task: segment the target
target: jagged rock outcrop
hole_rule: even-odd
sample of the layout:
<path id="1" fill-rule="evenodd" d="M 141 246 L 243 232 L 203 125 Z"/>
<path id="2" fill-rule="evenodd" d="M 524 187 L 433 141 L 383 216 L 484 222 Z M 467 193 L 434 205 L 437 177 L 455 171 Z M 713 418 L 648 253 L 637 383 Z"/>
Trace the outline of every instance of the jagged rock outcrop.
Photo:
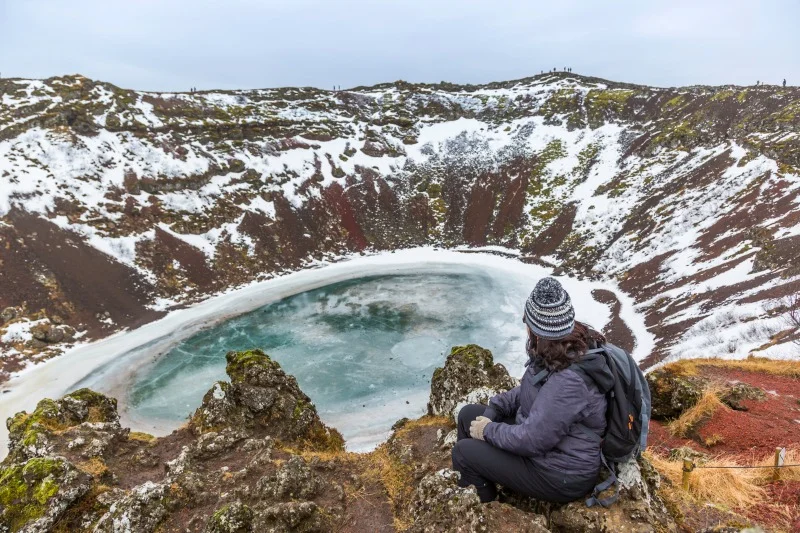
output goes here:
<path id="1" fill-rule="evenodd" d="M 487 403 L 490 398 L 496 394 L 513 388 L 516 384 L 503 365 L 494 362 L 491 352 L 476 345 L 454 346 L 447 358 L 444 366 L 435 370 L 432 378 L 430 399 L 428 405 L 428 413 L 437 416 L 452 416 L 457 413 L 456 408 L 466 403 Z"/>
<path id="2" fill-rule="evenodd" d="M 664 502 L 657 493 L 660 483 L 660 476 L 646 459 L 642 458 L 618 465 L 618 476 L 620 487 L 620 499 L 608 509 L 597 506 L 588 508 L 582 500 L 562 506 L 553 506 L 549 514 L 550 526 L 554 531 L 576 533 L 582 532 L 591 533 L 614 533 L 618 532 L 647 533 L 674 531 L 678 530 L 675 520 L 669 513 Z"/>
<path id="3" fill-rule="evenodd" d="M 74 504 L 90 490 L 92 478 L 74 467 L 71 463 L 61 458 L 53 457 L 35 457 L 20 462 L 10 463 L 4 462 L 0 469 L 0 531 L 23 531 L 27 533 L 44 533 L 52 530 L 53 526 L 64 514 L 68 508 Z"/>
<path id="4" fill-rule="evenodd" d="M 120 426 L 116 400 L 87 389 L 80 389 L 58 400 L 45 399 L 40 401 L 33 413 L 20 412 L 6 422 L 9 432 L 9 455 L 14 458 L 23 458 L 44 457 L 65 446 L 72 450 L 79 451 L 87 458 L 102 455 L 111 440 L 123 437 L 128 432 Z"/>
<path id="5" fill-rule="evenodd" d="M 198 436 L 211 432 L 218 433 L 224 429 L 237 430 L 261 429 L 270 436 L 285 441 L 300 441 L 311 442 L 334 451 L 342 449 L 344 442 L 338 431 L 326 427 L 320 420 L 311 399 L 301 391 L 294 377 L 284 373 L 279 364 L 267 357 L 260 349 L 242 352 L 229 352 L 226 356 L 227 363 L 226 370 L 231 382 L 219 382 L 204 396 L 203 403 L 192 416 L 190 422 L 191 429 Z M 226 442 L 216 443 L 215 447 L 233 445 L 238 439 L 229 432 L 224 438 Z M 286 421 L 280 424 L 273 424 L 274 420 Z"/>
<path id="6" fill-rule="evenodd" d="M 473 345 L 454 348 L 432 382 L 430 403 L 438 414 L 398 422 L 390 439 L 370 454 L 345 454 L 339 433 L 321 423 L 312 403 L 280 366 L 260 351 L 230 352 L 227 357 L 230 382 L 215 383 L 187 425 L 167 437 L 157 438 L 121 429 L 114 399 L 83 389 L 58 400 L 42 400 L 33 413 L 20 413 L 8 422 L 12 430 L 12 452 L 0 465 L 0 531 L 47 531 L 57 522 L 61 531 L 137 532 L 145 533 L 183 531 L 202 533 L 367 531 L 464 532 L 518 531 L 535 533 L 562 532 L 675 531 L 675 523 L 658 494 L 659 476 L 644 459 L 621 466 L 619 475 L 622 488 L 620 501 L 609 509 L 587 508 L 582 501 L 558 506 L 502 492 L 500 500 L 483 506 L 473 488 L 458 487 L 458 474 L 450 469 L 452 411 L 476 390 L 500 390 L 515 384 L 501 365 L 495 365 L 490 351 Z"/>

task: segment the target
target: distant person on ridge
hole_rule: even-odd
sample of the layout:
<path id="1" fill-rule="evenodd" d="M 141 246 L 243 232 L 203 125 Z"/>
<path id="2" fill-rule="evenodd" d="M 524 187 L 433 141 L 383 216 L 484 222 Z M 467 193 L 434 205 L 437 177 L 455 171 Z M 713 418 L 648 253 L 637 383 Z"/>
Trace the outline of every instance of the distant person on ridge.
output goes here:
<path id="1" fill-rule="evenodd" d="M 783 87 L 786 87 L 787 83 L 785 78 L 783 81 Z"/>
<path id="2" fill-rule="evenodd" d="M 488 405 L 470 404 L 461 409 L 458 416 L 457 442 L 452 451 L 453 468 L 461 474 L 459 486 L 474 485 L 482 502 L 493 501 L 497 496 L 496 482 L 513 491 L 545 501 L 567 502 L 579 499 L 590 493 L 595 486 L 602 463 L 600 438 L 606 430 L 607 393 L 615 385 L 614 377 L 603 354 L 592 350 L 605 343 L 604 335 L 573 319 L 575 314 L 569 295 L 555 278 L 548 277 L 539 281 L 526 302 L 523 319 L 527 329 L 527 368 L 518 387 L 492 397 Z"/>

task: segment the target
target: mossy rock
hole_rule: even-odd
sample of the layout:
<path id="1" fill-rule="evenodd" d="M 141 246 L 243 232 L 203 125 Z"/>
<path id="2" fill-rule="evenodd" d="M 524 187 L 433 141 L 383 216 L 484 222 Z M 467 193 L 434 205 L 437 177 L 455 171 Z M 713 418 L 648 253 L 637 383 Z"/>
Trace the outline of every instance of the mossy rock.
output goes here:
<path id="1" fill-rule="evenodd" d="M 500 364 L 495 364 L 491 351 L 474 344 L 453 347 L 446 360 L 444 367 L 435 369 L 432 380 L 430 399 L 428 405 L 428 413 L 434 415 L 449 415 L 454 408 L 472 391 L 476 389 L 486 389 L 498 392 L 508 390 L 515 385 L 504 366 Z"/>
<path id="2" fill-rule="evenodd" d="M 98 423 L 118 423 L 117 400 L 83 387 L 59 400 L 44 399 L 39 402 L 33 413 L 21 412 L 8 420 L 7 425 L 9 432 L 9 451 L 11 455 L 30 457 L 43 454 L 48 448 L 48 440 L 51 435 L 86 422 Z"/>
<path id="3" fill-rule="evenodd" d="M 646 377 L 651 391 L 652 401 L 652 418 L 657 420 L 672 419 L 679 417 L 683 412 L 692 407 L 701 399 L 708 380 L 695 376 L 684 375 L 668 367 L 649 372 Z"/>
<path id="4" fill-rule="evenodd" d="M 277 363 L 261 350 L 256 349 L 228 353 L 226 370 L 232 382 L 217 382 L 204 396 L 202 404 L 190 418 L 190 428 L 197 435 L 229 428 L 236 428 L 257 434 L 263 434 L 310 449 L 329 451 L 338 451 L 344 449 L 344 440 L 339 432 L 324 425 L 319 418 L 316 408 L 308 396 L 303 393 L 294 377 L 285 373 Z"/>
<path id="5" fill-rule="evenodd" d="M 253 531 L 253 525 L 252 525 L 254 514 L 252 509 L 239 501 L 223 507 L 214 512 L 205 529 L 205 533 L 245 533 Z"/>
<path id="6" fill-rule="evenodd" d="M 259 349 L 249 350 L 236 352 L 232 351 L 226 354 L 226 372 L 231 379 L 232 383 L 247 381 L 255 379 L 262 374 L 270 374 L 276 371 L 283 372 L 278 363 L 272 360 L 269 356 Z"/>
<path id="7" fill-rule="evenodd" d="M 91 484 L 91 477 L 77 470 L 72 464 L 62 458 L 33 458 L 24 462 L 0 468 L 0 528 L 4 523 L 13 531 L 48 531 L 68 506 L 88 492 Z"/>

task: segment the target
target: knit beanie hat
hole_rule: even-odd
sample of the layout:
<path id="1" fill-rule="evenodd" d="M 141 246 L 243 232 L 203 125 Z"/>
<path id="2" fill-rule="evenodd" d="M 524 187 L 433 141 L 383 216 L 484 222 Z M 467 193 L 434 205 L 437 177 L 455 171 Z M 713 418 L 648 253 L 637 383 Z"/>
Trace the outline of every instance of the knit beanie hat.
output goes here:
<path id="1" fill-rule="evenodd" d="M 574 310 L 569 296 L 558 281 L 551 277 L 545 277 L 539 281 L 528 298 L 525 306 L 524 321 L 536 336 L 551 340 L 556 340 L 564 337 L 571 333 L 574 327 Z"/>

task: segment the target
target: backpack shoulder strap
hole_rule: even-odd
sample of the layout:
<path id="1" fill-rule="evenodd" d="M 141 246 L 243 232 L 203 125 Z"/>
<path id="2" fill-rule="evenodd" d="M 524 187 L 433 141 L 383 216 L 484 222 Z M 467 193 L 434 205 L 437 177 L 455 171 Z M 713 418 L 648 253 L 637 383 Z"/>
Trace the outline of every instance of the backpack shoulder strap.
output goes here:
<path id="1" fill-rule="evenodd" d="M 616 502 L 619 496 L 619 486 L 617 479 L 615 468 L 613 463 L 608 463 L 604 455 L 601 454 L 602 465 L 609 471 L 609 477 L 604 481 L 595 486 L 590 497 L 585 501 L 588 508 L 597 505 L 607 508 L 615 502 Z M 616 486 L 614 492 L 612 495 L 605 498 L 599 498 L 600 493 L 608 489 L 612 485 Z"/>
<path id="2" fill-rule="evenodd" d="M 545 368 L 537 373 L 533 378 L 531 384 L 531 385 L 535 385 L 549 377 L 549 376 L 551 372 L 547 369 Z"/>
<path id="3" fill-rule="evenodd" d="M 596 432 L 592 430 L 587 426 L 581 423 L 579 423 L 574 426 L 578 429 L 592 441 L 598 443 L 602 443 L 603 437 Z"/>

